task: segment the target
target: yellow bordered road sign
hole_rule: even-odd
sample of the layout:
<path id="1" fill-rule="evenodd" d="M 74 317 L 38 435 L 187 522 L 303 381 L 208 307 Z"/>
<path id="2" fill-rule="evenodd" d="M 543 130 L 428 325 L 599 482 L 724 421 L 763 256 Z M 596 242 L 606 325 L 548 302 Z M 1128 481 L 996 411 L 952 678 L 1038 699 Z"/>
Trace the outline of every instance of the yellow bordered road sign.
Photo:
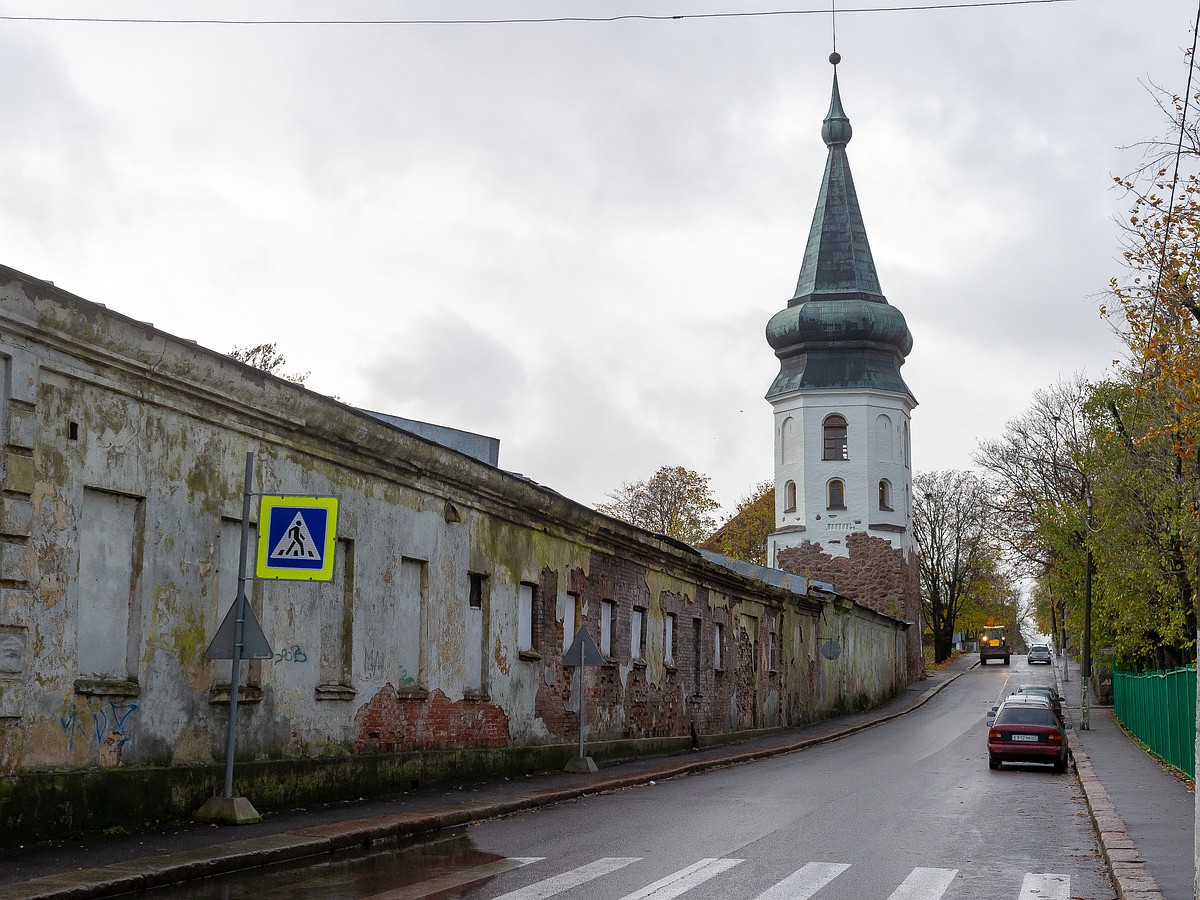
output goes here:
<path id="1" fill-rule="evenodd" d="M 327 581 L 332 579 L 337 535 L 338 500 L 330 497 L 279 496 L 266 495 L 261 498 L 258 531 L 256 577 L 262 579 L 318 580 Z"/>

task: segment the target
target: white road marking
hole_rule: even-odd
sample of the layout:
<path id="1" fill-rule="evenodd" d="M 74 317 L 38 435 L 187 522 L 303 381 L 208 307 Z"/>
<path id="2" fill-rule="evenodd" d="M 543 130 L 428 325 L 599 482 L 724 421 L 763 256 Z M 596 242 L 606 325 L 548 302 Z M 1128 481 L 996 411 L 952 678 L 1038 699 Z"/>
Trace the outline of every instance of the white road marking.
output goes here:
<path id="1" fill-rule="evenodd" d="M 958 870 L 916 867 L 905 880 L 890 896 L 887 900 L 938 900 L 943 894 L 955 877 Z"/>
<path id="2" fill-rule="evenodd" d="M 848 864 L 819 863 L 814 862 L 806 865 L 785 879 L 758 896 L 755 900 L 807 900 L 842 872 L 849 868 Z"/>
<path id="3" fill-rule="evenodd" d="M 505 894 L 495 900 L 544 900 L 571 889 L 603 875 L 609 874 L 642 858 L 603 858 L 594 862 Z"/>
<path id="4" fill-rule="evenodd" d="M 467 868 L 421 882 L 370 896 L 362 900 L 418 900 L 463 886 L 487 879 L 544 859 L 537 857 L 526 858 L 520 857 L 508 857 L 494 862 Z"/>
<path id="5" fill-rule="evenodd" d="M 639 891 L 628 895 L 620 900 L 672 900 L 702 883 L 744 861 L 740 859 L 706 858 L 693 865 L 667 876 Z"/>
<path id="6" fill-rule="evenodd" d="M 1070 894 L 1070 876 L 1062 874 L 1043 874 L 1027 873 L 1024 878 L 1019 900 L 1069 900 Z"/>

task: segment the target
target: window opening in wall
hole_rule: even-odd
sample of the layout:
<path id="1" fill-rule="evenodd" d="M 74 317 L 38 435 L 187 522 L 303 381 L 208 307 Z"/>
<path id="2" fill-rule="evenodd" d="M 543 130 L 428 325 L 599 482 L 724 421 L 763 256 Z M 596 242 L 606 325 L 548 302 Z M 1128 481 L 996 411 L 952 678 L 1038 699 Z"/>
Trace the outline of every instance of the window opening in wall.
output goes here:
<path id="1" fill-rule="evenodd" d="M 693 656 L 693 672 L 694 692 L 699 695 L 701 684 L 702 660 L 702 620 L 699 618 L 693 618 L 693 638 L 692 642 Z"/>
<path id="2" fill-rule="evenodd" d="M 839 479 L 832 479 L 828 485 L 828 503 L 827 505 L 829 509 L 845 509 L 845 493 L 844 482 Z"/>
<path id="3" fill-rule="evenodd" d="M 845 460 L 849 459 L 848 450 L 848 427 L 846 419 L 842 415 L 834 414 L 826 417 L 823 424 L 824 438 L 824 450 L 823 459 L 828 460 Z"/>
<path id="4" fill-rule="evenodd" d="M 634 606 L 631 617 L 630 647 L 631 659 L 643 659 L 644 649 L 645 612 L 644 608 Z"/>
<path id="5" fill-rule="evenodd" d="M 479 573 L 469 573 L 469 607 L 475 609 L 482 609 L 482 603 L 484 582 L 487 576 Z"/>
<path id="6" fill-rule="evenodd" d="M 606 657 L 610 657 L 612 653 L 614 629 L 615 625 L 614 600 L 602 600 L 600 612 L 600 651 Z"/>
<path id="7" fill-rule="evenodd" d="M 527 583 L 521 583 L 519 587 L 518 602 L 518 651 L 534 651 L 533 634 L 533 613 L 535 597 L 535 586 Z"/>
<path id="8" fill-rule="evenodd" d="M 785 512 L 795 512 L 797 504 L 797 491 L 795 482 L 789 480 L 785 486 Z"/>
<path id="9" fill-rule="evenodd" d="M 69 440 L 74 441 L 78 440 L 78 435 L 79 427 L 77 422 L 70 421 L 68 427 L 68 436 Z"/>
<path id="10" fill-rule="evenodd" d="M 721 670 L 723 662 L 722 658 L 723 626 L 721 623 L 714 623 L 714 641 L 713 664 L 714 670 Z"/>
<path id="11" fill-rule="evenodd" d="M 667 614 L 664 618 L 664 661 L 665 665 L 674 666 L 674 656 L 675 626 L 676 616 L 673 614 Z"/>
<path id="12" fill-rule="evenodd" d="M 768 632 L 767 651 L 767 668 L 769 672 L 776 672 L 778 665 L 778 635 L 773 631 Z"/>
<path id="13" fill-rule="evenodd" d="M 891 498 L 891 486 L 888 480 L 884 479 L 879 482 L 878 490 L 879 492 L 879 509 L 885 511 L 892 511 Z"/>

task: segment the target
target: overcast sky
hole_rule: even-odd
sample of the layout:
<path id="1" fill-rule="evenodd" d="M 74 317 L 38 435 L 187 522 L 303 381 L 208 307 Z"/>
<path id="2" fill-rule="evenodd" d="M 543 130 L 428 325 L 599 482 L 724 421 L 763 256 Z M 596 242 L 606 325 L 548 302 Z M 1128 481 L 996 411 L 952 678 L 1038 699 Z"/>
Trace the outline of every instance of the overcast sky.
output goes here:
<path id="1" fill-rule="evenodd" d="M 311 371 L 307 386 L 357 405 L 499 437 L 502 464 L 589 505 L 620 484 L 677 463 L 706 473 L 725 508 L 772 474 L 771 407 L 762 397 L 779 369 L 763 330 L 794 289 L 826 154 L 819 130 L 830 100 L 832 32 L 827 0 L 325 0 L 270 2 L 0 0 L 0 15 L 292 19 L 442 19 L 817 10 L 820 14 L 594 23 L 475 25 L 145 25 L 0 21 L 0 262 L 218 351 L 275 340 L 293 371 Z M 1078 371 L 1100 378 L 1121 348 L 1099 317 L 1097 296 L 1120 270 L 1114 219 L 1127 205 L 1110 180 L 1139 162 L 1124 146 L 1167 129 L 1146 88 L 1150 80 L 1182 93 L 1194 6 L 1183 0 L 1092 0 L 969 9 L 854 13 L 853 8 L 897 3 L 840 1 L 836 24 L 841 94 L 855 133 L 848 152 L 884 294 L 906 316 L 916 344 L 902 372 L 919 401 L 912 427 L 915 469 L 969 468 L 973 451 L 1028 407 L 1033 391 Z"/>

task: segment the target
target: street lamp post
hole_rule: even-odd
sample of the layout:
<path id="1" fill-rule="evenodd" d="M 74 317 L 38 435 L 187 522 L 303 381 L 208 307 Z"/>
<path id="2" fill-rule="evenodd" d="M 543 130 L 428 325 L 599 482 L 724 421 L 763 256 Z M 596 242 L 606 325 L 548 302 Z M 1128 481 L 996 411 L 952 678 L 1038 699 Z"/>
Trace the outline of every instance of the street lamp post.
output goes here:
<path id="1" fill-rule="evenodd" d="M 1081 668 L 1081 730 L 1090 730 L 1088 693 L 1091 670 L 1091 605 L 1094 564 L 1090 542 L 1085 534 L 1086 545 L 1083 641 Z M 1086 494 L 1087 515 L 1086 520 L 1087 532 L 1090 533 L 1092 525 L 1092 510 L 1093 498 L 1089 487 Z"/>

